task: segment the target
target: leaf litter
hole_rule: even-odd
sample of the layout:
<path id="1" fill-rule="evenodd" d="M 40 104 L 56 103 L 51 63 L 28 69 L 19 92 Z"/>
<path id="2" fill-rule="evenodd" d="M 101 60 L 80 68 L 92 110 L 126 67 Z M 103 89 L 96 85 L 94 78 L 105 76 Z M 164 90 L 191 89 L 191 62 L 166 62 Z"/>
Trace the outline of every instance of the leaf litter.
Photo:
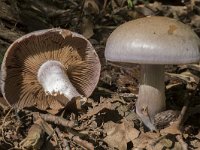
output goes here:
<path id="1" fill-rule="evenodd" d="M 14 26 L 12 17 L 12 23 L 5 22 L 5 15 L 0 15 L 1 21 L 3 16 L 3 26 L 15 29 L 17 33 L 21 33 L 46 27 L 58 26 L 81 32 L 85 36 L 91 41 L 99 55 L 102 65 L 101 77 L 98 85 L 92 96 L 85 102 L 81 105 L 76 102 L 77 107 L 73 108 L 69 105 L 62 113 L 55 116 L 47 113 L 34 110 L 23 110 L 19 112 L 15 111 L 14 107 L 9 109 L 2 98 L 3 103 L 0 107 L 0 124 L 1 128 L 0 133 L 0 149 L 72 149 L 109 149 L 107 150 L 116 149 L 122 150 L 131 149 L 145 149 L 149 150 L 172 149 L 200 149 L 200 108 L 199 93 L 200 86 L 199 82 L 200 78 L 200 64 L 181 65 L 173 66 L 166 66 L 166 82 L 167 110 L 176 110 L 180 113 L 186 101 L 189 101 L 187 116 L 183 123 L 181 130 L 177 130 L 174 120 L 161 129 L 156 132 L 149 132 L 143 125 L 135 113 L 135 103 L 137 99 L 139 80 L 139 67 L 136 65 L 130 66 L 123 66 L 120 64 L 111 64 L 106 62 L 104 56 L 104 51 L 106 40 L 109 35 L 118 25 L 130 20 L 150 15 L 162 15 L 178 19 L 191 26 L 198 35 L 200 35 L 199 11 L 200 5 L 200 1 L 176 1 L 176 4 L 166 4 L 162 1 L 145 3 L 141 2 L 137 2 L 132 5 L 128 5 L 127 1 L 115 0 L 110 1 L 86 0 L 82 4 L 78 1 L 70 1 L 67 3 L 61 0 L 56 2 L 52 1 L 47 5 L 45 1 L 41 4 L 48 9 L 44 10 L 37 6 L 38 1 L 31 1 L 30 7 L 25 3 L 21 4 L 18 0 L 10 7 L 19 14 L 24 14 L 29 15 L 30 19 L 34 17 L 35 10 L 39 10 L 37 14 L 41 12 L 40 19 L 34 18 L 39 22 L 43 20 L 40 25 L 44 27 L 39 27 L 35 24 L 29 24 L 29 21 L 24 22 L 23 15 L 18 18 L 18 26 Z M 32 15 L 28 14 L 27 10 L 32 11 Z M 2 2 L 2 6 L 10 4 Z M 1 36 L 5 36 L 0 34 L 0 43 L 2 43 Z M 54 14 L 52 10 L 58 10 Z M 7 46 L 12 43 L 6 43 Z"/>

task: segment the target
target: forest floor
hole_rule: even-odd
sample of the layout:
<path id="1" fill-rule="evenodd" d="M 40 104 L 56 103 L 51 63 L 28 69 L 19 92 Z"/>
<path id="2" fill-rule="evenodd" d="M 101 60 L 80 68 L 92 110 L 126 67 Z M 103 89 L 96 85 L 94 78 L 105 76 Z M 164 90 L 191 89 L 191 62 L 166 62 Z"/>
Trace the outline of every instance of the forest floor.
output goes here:
<path id="1" fill-rule="evenodd" d="M 135 112 L 135 103 L 137 99 L 140 71 L 140 66 L 136 64 L 132 66 L 123 66 L 106 62 L 104 55 L 104 51 L 107 39 L 111 32 L 119 25 L 127 21 L 151 15 L 154 16 L 165 16 L 177 19 L 182 22 L 190 26 L 200 36 L 200 0 L 182 1 L 152 1 L 109 0 L 100 1 L 96 0 L 83 0 L 85 1 L 74 0 L 64 1 L 66 0 L 49 1 L 31 0 L 27 1 L 23 0 L 0 0 L 0 5 L 2 8 L 0 11 L 0 48 L 2 55 L 11 43 L 19 37 L 32 31 L 48 28 L 57 27 L 65 28 L 82 34 L 89 39 L 95 48 L 99 56 L 102 66 L 100 80 L 95 90 L 88 100 L 83 104 L 79 110 L 66 107 L 64 117 L 56 116 L 34 112 L 23 110 L 16 112 L 14 107 L 10 108 L 0 107 L 0 150 L 15 149 L 66 149 L 87 149 L 106 150 L 117 149 L 121 150 L 142 149 L 152 150 L 171 149 L 175 150 L 200 149 L 200 111 L 195 112 L 185 119 L 180 132 L 174 129 L 169 125 L 162 129 L 156 132 L 149 131 L 141 122 Z M 181 111 L 184 106 L 189 100 L 189 111 L 200 107 L 200 64 L 165 66 L 165 75 L 167 110 L 177 110 Z M 41 119 L 35 122 L 35 118 L 39 115 Z M 3 96 L 0 100 L 3 101 Z"/>

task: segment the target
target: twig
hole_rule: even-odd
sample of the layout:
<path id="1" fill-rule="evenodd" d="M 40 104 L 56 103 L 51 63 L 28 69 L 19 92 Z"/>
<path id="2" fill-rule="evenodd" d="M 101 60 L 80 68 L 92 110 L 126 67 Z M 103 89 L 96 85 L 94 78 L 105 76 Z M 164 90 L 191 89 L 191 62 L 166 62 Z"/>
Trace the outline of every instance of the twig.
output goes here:
<path id="1" fill-rule="evenodd" d="M 62 143 L 61 147 L 60 145 L 61 149 L 70 150 L 70 149 L 69 145 L 67 141 L 64 137 L 64 136 L 61 132 L 59 128 L 55 128 L 55 130 L 59 139 Z"/>
<path id="2" fill-rule="evenodd" d="M 89 150 L 94 150 L 94 148 L 93 144 L 88 142 L 88 141 L 82 139 L 78 136 L 74 136 L 70 134 L 71 135 L 69 135 L 74 142 L 79 145 Z"/>
<path id="3" fill-rule="evenodd" d="M 189 100 L 186 100 L 186 101 L 182 109 L 176 122 L 177 128 L 180 128 L 182 126 L 184 121 L 183 122 L 184 118 L 184 117 L 188 109 L 189 104 Z"/>
<path id="4" fill-rule="evenodd" d="M 78 144 L 84 147 L 89 150 L 94 150 L 94 148 L 93 144 L 92 144 L 87 141 L 80 139 L 80 137 L 76 136 L 75 136 L 72 138 L 73 140 L 74 141 Z"/>
<path id="5" fill-rule="evenodd" d="M 108 0 L 104 0 L 103 7 L 102 8 L 102 12 L 104 12 L 107 6 L 107 4 Z"/>
<path id="6" fill-rule="evenodd" d="M 44 114 L 34 113 L 34 117 L 37 118 L 38 116 L 38 115 L 43 119 L 48 122 L 49 122 L 53 123 L 57 125 L 61 125 L 65 127 L 73 128 L 75 126 L 75 122 L 73 121 L 69 121 L 61 117 L 56 116 L 49 114 Z"/>

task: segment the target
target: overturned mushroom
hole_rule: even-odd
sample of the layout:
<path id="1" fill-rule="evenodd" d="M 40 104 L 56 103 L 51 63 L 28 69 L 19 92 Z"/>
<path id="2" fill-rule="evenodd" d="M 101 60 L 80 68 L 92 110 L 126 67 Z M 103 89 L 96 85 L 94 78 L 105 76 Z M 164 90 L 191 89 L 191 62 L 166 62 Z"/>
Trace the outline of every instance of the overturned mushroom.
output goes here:
<path id="1" fill-rule="evenodd" d="M 153 16 L 134 20 L 126 23 L 120 26 L 115 30 L 113 32 L 108 39 L 106 46 L 105 55 L 106 59 L 110 61 L 116 62 L 133 63 L 137 63 L 141 64 L 141 81 L 140 83 L 138 99 L 136 103 L 136 112 L 147 127 L 152 130 L 155 130 L 154 117 L 156 114 L 165 110 L 165 97 L 164 74 L 164 64 L 179 64 L 194 63 L 199 61 L 200 57 L 200 41 L 197 35 L 192 31 L 190 27 L 176 20 L 170 18 L 164 17 L 157 17 Z"/>
<path id="2" fill-rule="evenodd" d="M 58 110 L 64 107 L 72 98 L 79 97 L 89 97 L 93 91 L 98 81 L 100 73 L 100 64 L 99 59 L 94 49 L 88 40 L 81 35 L 67 30 L 55 28 L 53 29 L 49 29 L 33 32 L 23 36 L 14 42 L 8 49 L 4 57 L 2 65 L 2 92 L 4 97 L 10 105 L 17 104 L 19 109 L 26 107 L 34 106 L 39 109 L 44 110 Z"/>

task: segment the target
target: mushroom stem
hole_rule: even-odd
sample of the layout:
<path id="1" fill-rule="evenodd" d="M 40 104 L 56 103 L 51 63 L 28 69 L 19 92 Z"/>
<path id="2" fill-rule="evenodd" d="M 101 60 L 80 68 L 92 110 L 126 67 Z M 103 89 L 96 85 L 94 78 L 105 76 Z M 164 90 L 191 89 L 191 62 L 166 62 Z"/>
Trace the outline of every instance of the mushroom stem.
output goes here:
<path id="1" fill-rule="evenodd" d="M 154 123 L 154 116 L 158 113 L 164 110 L 166 106 L 165 101 L 165 94 L 164 75 L 164 65 L 148 65 L 144 64 L 146 65 L 141 65 L 141 84 L 139 88 L 139 92 L 138 99 L 136 105 L 136 111 L 139 116 L 143 122 L 150 130 L 154 130 L 156 129 Z"/>
<path id="2" fill-rule="evenodd" d="M 46 94 L 49 95 L 56 96 L 63 95 L 69 100 L 70 100 L 75 97 L 81 96 L 81 95 L 72 84 L 69 79 L 66 73 L 65 67 L 58 61 L 53 60 L 49 60 L 49 61 L 44 62 L 40 67 L 37 74 L 37 78 L 39 82 L 42 86 Z"/>

